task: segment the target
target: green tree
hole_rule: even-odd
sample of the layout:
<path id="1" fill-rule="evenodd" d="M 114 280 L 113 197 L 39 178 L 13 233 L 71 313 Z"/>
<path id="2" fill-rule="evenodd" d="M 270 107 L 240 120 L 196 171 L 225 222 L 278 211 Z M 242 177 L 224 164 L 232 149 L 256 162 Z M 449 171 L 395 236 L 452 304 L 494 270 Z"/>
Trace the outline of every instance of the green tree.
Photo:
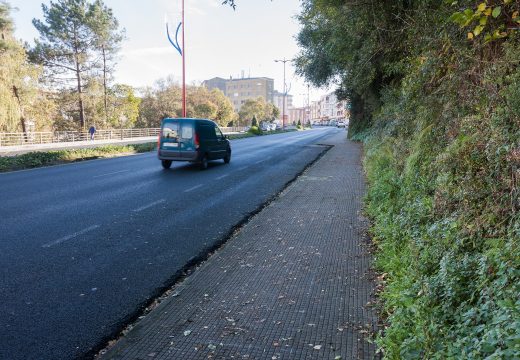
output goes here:
<path id="1" fill-rule="evenodd" d="M 224 94 L 221 90 L 217 89 L 210 90 L 209 96 L 212 103 L 216 105 L 217 109 L 215 116 L 212 120 L 213 120 L 223 127 L 228 126 L 229 123 L 237 120 L 238 116 L 234 110 L 233 106 L 230 100 Z"/>
<path id="2" fill-rule="evenodd" d="M 29 63 L 25 49 L 13 36 L 14 25 L 10 17 L 10 6 L 4 2 L 0 2 L 0 131 L 14 132 L 19 131 L 27 132 L 26 124 L 30 121 L 35 123 L 36 130 L 48 127 L 54 111 L 54 105 L 40 88 L 39 81 L 42 69 Z"/>
<path id="3" fill-rule="evenodd" d="M 112 108 L 114 109 L 109 119 L 111 127 L 117 127 L 122 116 L 126 119 L 125 126 L 130 128 L 134 127 L 138 119 L 141 101 L 135 94 L 134 88 L 128 85 L 120 84 L 115 84 L 110 90 L 109 101 L 112 102 Z"/>
<path id="4" fill-rule="evenodd" d="M 169 78 L 157 82 L 153 88 L 145 89 L 140 108 L 140 114 L 137 122 L 138 126 L 158 126 L 163 118 L 168 117 L 178 117 L 182 116 L 181 89 L 179 85 Z M 207 88 L 199 86 L 187 86 L 187 117 L 206 118 L 216 121 L 220 126 L 225 126 L 236 118 L 231 102 L 219 91 L 213 90 L 209 92 Z"/>
<path id="5" fill-rule="evenodd" d="M 94 30 L 95 27 L 100 33 L 101 21 L 95 21 L 97 7 L 89 5 L 86 0 L 59 0 L 55 2 L 51 1 L 49 6 L 42 4 L 44 20 L 33 19 L 33 23 L 40 35 L 31 54 L 33 60 L 43 65 L 55 83 L 62 85 L 69 85 L 68 75 L 72 74 L 75 80 L 75 86 L 77 97 L 80 128 L 85 126 L 84 89 L 84 81 L 98 65 L 93 54 L 100 42 L 99 37 Z"/>
<path id="6" fill-rule="evenodd" d="M 239 112 L 239 117 L 242 124 L 250 124 L 250 121 L 255 117 L 259 122 L 266 121 L 270 122 L 274 120 L 279 115 L 279 111 L 275 105 L 266 102 L 266 101 L 263 97 L 258 97 L 258 98 L 246 100 L 242 106 Z"/>
<path id="7" fill-rule="evenodd" d="M 109 82 L 114 69 L 114 63 L 116 55 L 120 49 L 120 45 L 124 37 L 124 30 L 120 29 L 119 23 L 113 14 L 112 9 L 108 8 L 101 0 L 97 0 L 90 6 L 90 12 L 92 13 L 90 25 L 95 36 L 95 41 L 94 46 L 101 55 L 101 68 L 102 74 L 104 114 L 105 122 L 108 122 L 109 113 L 108 102 Z"/>

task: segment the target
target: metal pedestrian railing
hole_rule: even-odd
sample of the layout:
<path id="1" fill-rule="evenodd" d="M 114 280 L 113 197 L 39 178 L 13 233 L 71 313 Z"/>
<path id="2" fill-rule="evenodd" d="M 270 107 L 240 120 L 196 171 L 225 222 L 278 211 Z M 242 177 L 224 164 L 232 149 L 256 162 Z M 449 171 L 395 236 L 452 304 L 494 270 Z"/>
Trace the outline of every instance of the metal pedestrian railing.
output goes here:
<path id="1" fill-rule="evenodd" d="M 7 146 L 17 146 L 56 143 L 73 142 L 87 141 L 92 139 L 90 135 L 87 131 L 59 131 L 57 132 L 38 132 L 16 133 L 0 133 L 0 147 Z M 124 129 L 96 130 L 94 136 L 94 140 L 120 140 L 144 137 L 157 137 L 161 128 L 143 128 L 141 129 Z M 220 129 L 226 134 L 246 131 L 246 127 L 224 127 Z"/>

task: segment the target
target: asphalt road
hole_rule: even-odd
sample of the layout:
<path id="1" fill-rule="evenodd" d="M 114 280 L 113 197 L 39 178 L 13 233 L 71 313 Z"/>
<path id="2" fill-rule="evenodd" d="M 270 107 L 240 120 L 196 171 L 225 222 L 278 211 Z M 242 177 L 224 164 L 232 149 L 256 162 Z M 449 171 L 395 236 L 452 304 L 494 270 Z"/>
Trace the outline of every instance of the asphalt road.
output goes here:
<path id="1" fill-rule="evenodd" d="M 306 131 L 232 141 L 233 156 L 230 164 L 226 165 L 221 161 L 211 162 L 208 170 L 200 171 L 196 165 L 176 162 L 170 170 L 163 170 L 154 153 L 0 174 L 0 359 L 69 359 L 90 357 L 152 298 L 160 293 L 189 261 L 217 243 L 236 225 L 278 192 L 322 152 L 325 148 L 313 145 L 340 129 L 323 128 Z"/>

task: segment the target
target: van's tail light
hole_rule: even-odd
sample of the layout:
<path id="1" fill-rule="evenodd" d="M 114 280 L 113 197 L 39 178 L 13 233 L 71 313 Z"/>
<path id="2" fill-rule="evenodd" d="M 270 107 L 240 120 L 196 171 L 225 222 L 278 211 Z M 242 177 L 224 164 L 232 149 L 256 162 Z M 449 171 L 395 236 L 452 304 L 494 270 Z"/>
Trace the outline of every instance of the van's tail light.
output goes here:
<path id="1" fill-rule="evenodd" d="M 200 146 L 199 134 L 197 133 L 195 133 L 194 138 L 195 147 L 197 150 Z"/>
<path id="2" fill-rule="evenodd" d="M 160 150 L 161 140 L 161 134 L 158 135 L 157 145 L 158 151 Z"/>

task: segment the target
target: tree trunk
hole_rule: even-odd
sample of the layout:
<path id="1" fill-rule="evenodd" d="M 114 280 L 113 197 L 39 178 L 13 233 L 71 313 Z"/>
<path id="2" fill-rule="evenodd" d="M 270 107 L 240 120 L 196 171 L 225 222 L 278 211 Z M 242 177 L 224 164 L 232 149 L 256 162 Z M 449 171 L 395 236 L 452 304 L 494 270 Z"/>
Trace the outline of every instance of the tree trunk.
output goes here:
<path id="1" fill-rule="evenodd" d="M 81 73 L 78 53 L 77 36 L 76 30 L 75 32 L 74 30 L 75 42 L 76 44 L 74 50 L 75 68 L 75 72 L 77 81 L 78 101 L 80 114 L 80 125 L 83 130 L 85 126 L 85 115 L 82 94 L 82 90 Z"/>
<path id="2" fill-rule="evenodd" d="M 103 65 L 103 77 L 104 97 L 104 102 L 105 122 L 105 127 L 107 123 L 108 125 L 108 104 L 107 83 L 107 77 L 106 56 L 106 52 L 104 44 L 102 47 Z"/>
<path id="3" fill-rule="evenodd" d="M 20 120 L 23 132 L 26 136 L 27 132 L 25 120 L 23 108 L 21 102 L 21 100 L 19 96 L 18 89 L 15 85 L 12 86 L 14 95 L 17 100 L 20 110 Z"/>
<path id="4" fill-rule="evenodd" d="M 80 125 L 82 129 L 84 128 L 85 124 L 85 117 L 82 93 L 81 73 L 80 71 L 78 62 L 76 62 L 76 75 L 77 81 L 78 101 L 80 114 Z"/>

